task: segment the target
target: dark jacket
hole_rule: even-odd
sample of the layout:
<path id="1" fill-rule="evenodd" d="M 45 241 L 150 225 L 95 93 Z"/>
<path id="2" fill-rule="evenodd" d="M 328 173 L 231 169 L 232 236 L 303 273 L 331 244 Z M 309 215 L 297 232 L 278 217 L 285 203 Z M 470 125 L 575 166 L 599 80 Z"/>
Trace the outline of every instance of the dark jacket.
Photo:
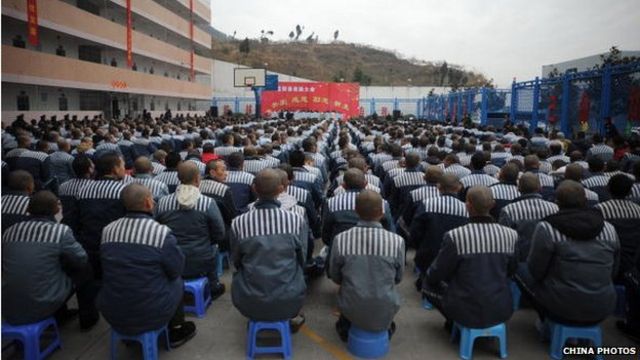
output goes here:
<path id="1" fill-rule="evenodd" d="M 226 183 L 231 189 L 236 209 L 242 213 L 246 212 L 248 209 L 248 204 L 255 201 L 255 195 L 252 190 L 253 181 L 255 176 L 247 172 L 241 171 L 229 170 Z"/>
<path id="2" fill-rule="evenodd" d="M 106 179 L 103 179 L 90 182 L 80 189 L 76 198 L 75 216 L 77 219 L 77 238 L 90 256 L 98 256 L 100 248 L 100 241 L 103 228 L 112 222 L 124 216 L 126 212 L 124 205 L 121 199 L 121 193 L 126 185 L 121 181 Z M 99 270 L 95 275 L 100 278 Z"/>
<path id="3" fill-rule="evenodd" d="M 451 230 L 468 223 L 469 217 L 465 204 L 459 200 L 452 194 L 443 194 L 445 195 L 424 200 L 419 207 L 411 223 L 410 232 L 411 240 L 416 249 L 415 264 L 422 271 L 426 271 L 436 257 L 440 249 L 445 233 Z"/>
<path id="4" fill-rule="evenodd" d="M 442 301 L 443 311 L 447 317 L 465 327 L 478 328 L 486 328 L 507 321 L 513 313 L 510 279 L 516 268 L 514 252 L 517 234 L 514 230 L 494 223 L 492 218 L 475 217 L 470 219 L 471 223 L 447 232 L 440 251 L 437 257 L 426 273 L 426 281 L 430 287 L 446 283 L 446 289 Z"/>
<path id="5" fill-rule="evenodd" d="M 213 271 L 214 263 L 214 252 L 212 246 L 222 242 L 225 237 L 225 228 L 222 216 L 214 200 L 201 194 L 194 208 L 189 209 L 180 205 L 176 198 L 176 194 L 171 194 L 160 199 L 156 212 L 156 220 L 160 223 L 169 227 L 172 231 L 185 257 L 185 266 L 183 274 L 184 278 L 196 277 Z"/>
<path id="6" fill-rule="evenodd" d="M 573 209 L 571 210 L 562 210 L 558 213 L 547 217 L 537 225 L 533 235 L 531 247 L 527 262 L 530 273 L 536 282 L 533 290 L 542 305 L 552 313 L 561 314 L 566 319 L 584 322 L 598 322 L 604 319 L 615 309 L 616 295 L 612 279 L 617 270 L 619 243 L 614 227 L 603 219 L 602 215 L 597 209 Z"/>
<path id="7" fill-rule="evenodd" d="M 616 282 L 622 282 L 623 274 L 632 269 L 635 265 L 635 260 L 638 253 L 640 253 L 640 205 L 636 204 L 629 200 L 616 199 L 607 201 L 596 206 L 601 212 L 605 220 L 611 224 L 615 229 L 620 242 L 620 264 L 618 274 L 615 275 Z"/>
<path id="8" fill-rule="evenodd" d="M 25 324 L 39 321 L 53 315 L 66 301 L 73 290 L 72 280 L 67 276 L 63 269 L 78 269 L 87 263 L 87 255 L 80 244 L 75 241 L 72 231 L 67 225 L 57 224 L 53 218 L 33 217 L 28 220 L 10 227 L 2 236 L 2 310 L 3 316 L 10 324 Z"/>
<path id="9" fill-rule="evenodd" d="M 96 303 L 105 318 L 114 329 L 124 334 L 138 334 L 165 326 L 173 316 L 178 306 L 182 306 L 183 288 L 182 274 L 184 265 L 184 256 L 169 228 L 154 221 L 150 214 L 142 213 L 128 213 L 125 217 L 109 224 L 102 233 L 101 257 L 104 272 L 103 285 Z"/>
<path id="10" fill-rule="evenodd" d="M 208 178 L 201 181 L 200 188 L 201 193 L 215 200 L 223 219 L 225 226 L 225 235 L 223 241 L 219 243 L 220 250 L 227 251 L 229 248 L 230 227 L 233 220 L 237 215 L 237 210 L 234 201 L 231 189 L 228 185 L 217 181 L 213 179 Z"/>
<path id="11" fill-rule="evenodd" d="M 36 189 L 38 190 L 42 189 L 44 184 L 50 179 L 49 172 L 49 167 L 47 161 L 48 155 L 43 152 L 27 150 L 21 153 L 11 168 L 12 171 L 19 170 L 24 170 L 28 172 L 33 176 Z"/>
<path id="12" fill-rule="evenodd" d="M 291 211 L 280 209 L 280 202 L 274 201 L 257 201 L 254 209 L 238 217 L 233 221 L 231 241 L 232 261 L 237 271 L 233 274 L 232 299 L 234 306 L 247 318 L 260 321 L 279 321 L 293 318 L 302 307 L 305 296 L 306 287 L 303 271 L 307 247 L 307 231 L 304 218 Z"/>

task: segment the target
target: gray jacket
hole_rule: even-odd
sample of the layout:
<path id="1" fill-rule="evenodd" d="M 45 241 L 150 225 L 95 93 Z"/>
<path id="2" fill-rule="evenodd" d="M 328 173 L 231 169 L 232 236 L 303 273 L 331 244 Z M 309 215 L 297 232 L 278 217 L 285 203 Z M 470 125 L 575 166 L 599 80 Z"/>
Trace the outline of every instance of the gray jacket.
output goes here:
<path id="1" fill-rule="evenodd" d="M 232 300 L 235 307 L 247 318 L 260 321 L 279 321 L 294 317 L 299 311 L 303 304 L 306 288 L 303 271 L 307 247 L 307 233 L 306 222 L 303 217 L 291 211 L 281 209 L 278 201 L 257 201 L 254 209 L 238 217 L 233 221 L 231 229 L 231 244 L 232 260 L 237 271 L 233 274 Z"/>
<path id="2" fill-rule="evenodd" d="M 333 241 L 330 262 L 330 277 L 336 284 L 341 285 L 338 297 L 338 306 L 342 314 L 356 326 L 368 331 L 382 331 L 388 329 L 393 318 L 400 308 L 400 298 L 394 287 L 402 280 L 404 265 L 405 247 L 403 238 L 384 229 L 380 223 L 374 222 L 359 222 L 356 226 L 337 235 Z"/>
<path id="3" fill-rule="evenodd" d="M 80 244 L 76 241 L 71 230 L 68 226 L 56 223 L 52 218 L 33 217 L 28 220 L 14 225 L 5 232 L 2 237 L 2 310 L 3 316 L 10 324 L 22 324 L 35 322 L 50 316 L 63 305 L 73 289 L 73 282 L 66 274 L 62 268 L 80 268 L 87 263 L 87 254 Z"/>

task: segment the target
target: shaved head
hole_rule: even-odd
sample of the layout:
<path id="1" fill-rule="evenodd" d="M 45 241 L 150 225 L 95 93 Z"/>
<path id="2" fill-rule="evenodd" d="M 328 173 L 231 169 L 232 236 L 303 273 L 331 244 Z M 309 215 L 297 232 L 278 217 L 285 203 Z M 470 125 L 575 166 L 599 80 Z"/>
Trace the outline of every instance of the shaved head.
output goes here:
<path id="1" fill-rule="evenodd" d="M 343 180 L 345 189 L 349 190 L 353 189 L 354 190 L 360 190 L 365 188 L 367 184 L 366 178 L 364 174 L 360 169 L 354 168 L 349 168 L 344 174 Z"/>
<path id="2" fill-rule="evenodd" d="M 466 203 L 470 216 L 489 216 L 491 210 L 494 206 L 495 202 L 493 198 L 492 194 L 489 188 L 485 186 L 474 186 L 469 189 L 467 193 L 466 199 Z"/>
<path id="3" fill-rule="evenodd" d="M 200 180 L 200 172 L 198 168 L 194 162 L 190 161 L 184 161 L 178 165 L 178 177 L 182 184 L 193 185 L 198 184 Z"/>
<path id="4" fill-rule="evenodd" d="M 539 159 L 537 155 L 529 155 L 524 158 L 524 165 L 526 170 L 534 170 L 539 168 L 540 167 L 540 163 Z"/>
<path id="5" fill-rule="evenodd" d="M 264 169 L 257 174 L 255 178 L 253 187 L 259 198 L 263 200 L 269 200 L 277 198 L 282 190 L 282 180 L 281 173 L 274 169 Z"/>
<path id="6" fill-rule="evenodd" d="M 438 183 L 443 175 L 445 173 L 444 172 L 441 167 L 437 166 L 429 166 L 425 172 L 425 176 L 424 178 L 427 183 L 434 184 Z"/>
<path id="7" fill-rule="evenodd" d="M 535 173 L 527 172 L 521 176 L 518 182 L 518 187 L 519 191 L 523 194 L 532 194 L 540 192 L 541 186 L 538 176 Z"/>
<path id="8" fill-rule="evenodd" d="M 28 211 L 30 215 L 35 216 L 54 216 L 58 213 L 59 209 L 59 203 L 58 199 L 55 194 L 49 191 L 39 191 L 31 197 L 28 206 Z"/>
<path id="9" fill-rule="evenodd" d="M 382 198 L 379 194 L 374 191 L 368 190 L 364 190 L 356 197 L 356 212 L 361 219 L 365 221 L 378 221 L 382 218 L 384 214 L 383 209 L 383 202 Z"/>
<path id="10" fill-rule="evenodd" d="M 556 201 L 560 209 L 570 209 L 581 208 L 585 207 L 587 203 L 584 188 L 581 184 L 575 181 L 571 180 L 564 180 L 558 187 L 555 192 L 556 196 Z"/>
<path id="11" fill-rule="evenodd" d="M 153 199 L 151 191 L 145 186 L 141 184 L 133 183 L 126 186 L 122 192 L 122 196 L 123 202 L 127 211 L 149 211 L 148 206 L 149 203 L 153 204 Z"/>
<path id="12" fill-rule="evenodd" d="M 457 193 L 462 189 L 462 185 L 456 175 L 448 173 L 441 176 L 439 181 L 438 186 L 440 193 Z"/>
<path id="13" fill-rule="evenodd" d="M 355 168 L 360 170 L 363 172 L 365 172 L 367 168 L 367 164 L 365 159 L 361 157 L 352 157 L 348 162 L 348 167 L 351 168 Z"/>
<path id="14" fill-rule="evenodd" d="M 134 167 L 136 175 L 137 174 L 148 174 L 152 172 L 153 171 L 153 167 L 151 162 L 147 157 L 141 156 L 136 159 L 134 163 Z"/>
<path id="15" fill-rule="evenodd" d="M 578 182 L 582 181 L 583 173 L 583 168 L 580 164 L 574 163 L 567 165 L 565 169 L 564 178 L 566 180 L 572 180 Z"/>

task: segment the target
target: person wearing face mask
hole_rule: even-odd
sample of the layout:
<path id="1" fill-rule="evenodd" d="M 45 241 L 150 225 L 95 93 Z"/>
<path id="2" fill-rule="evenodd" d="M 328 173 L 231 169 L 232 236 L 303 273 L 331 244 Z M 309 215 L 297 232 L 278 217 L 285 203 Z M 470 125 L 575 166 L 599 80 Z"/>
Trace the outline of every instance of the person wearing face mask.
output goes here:
<path id="1" fill-rule="evenodd" d="M 216 299 L 225 292 L 225 286 L 219 282 L 215 269 L 215 252 L 213 246 L 222 243 L 225 238 L 225 227 L 222 215 L 215 201 L 209 197 L 201 193 L 199 189 L 201 181 L 200 172 L 197 166 L 193 162 L 185 161 L 178 166 L 178 177 L 181 183 L 177 188 L 175 193 L 162 197 L 158 203 L 156 220 L 160 223 L 169 227 L 175 236 L 178 244 L 185 256 L 185 266 L 182 275 L 184 279 L 203 277 L 209 278 L 212 298 Z"/>

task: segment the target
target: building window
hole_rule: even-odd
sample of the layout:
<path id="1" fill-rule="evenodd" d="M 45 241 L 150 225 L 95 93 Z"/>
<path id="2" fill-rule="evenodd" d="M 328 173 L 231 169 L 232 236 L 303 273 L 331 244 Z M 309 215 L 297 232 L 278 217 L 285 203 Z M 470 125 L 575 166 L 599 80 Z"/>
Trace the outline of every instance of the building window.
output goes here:
<path id="1" fill-rule="evenodd" d="M 26 43 L 22 37 L 21 35 L 16 35 L 13 39 L 13 46 L 15 47 L 22 48 L 26 48 Z"/>
<path id="2" fill-rule="evenodd" d="M 150 75 L 151 74 L 154 74 L 154 69 L 152 65 L 149 70 Z"/>
<path id="3" fill-rule="evenodd" d="M 62 45 L 59 45 L 57 49 L 56 50 L 56 55 L 64 57 L 66 57 L 66 51 Z"/>
<path id="4" fill-rule="evenodd" d="M 155 111 L 155 102 L 152 100 L 150 104 L 150 111 Z"/>
<path id="5" fill-rule="evenodd" d="M 63 92 L 58 99 L 59 104 L 58 104 L 60 112 L 61 111 L 67 111 L 68 109 L 68 100 Z"/>
<path id="6" fill-rule="evenodd" d="M 177 103 L 177 111 L 181 111 L 181 103 L 179 100 Z"/>
<path id="7" fill-rule="evenodd" d="M 29 96 L 24 92 L 26 91 L 20 91 L 20 93 L 17 97 L 17 107 L 18 111 L 29 111 L 30 109 Z"/>
<path id="8" fill-rule="evenodd" d="M 132 66 L 132 70 L 135 71 L 139 70 L 137 68 L 137 64 L 134 62 Z"/>
<path id="9" fill-rule="evenodd" d="M 110 64 L 113 67 L 117 67 L 117 62 L 115 58 L 112 58 Z"/>
<path id="10" fill-rule="evenodd" d="M 40 94 L 40 98 L 41 102 L 46 103 L 48 100 L 48 93 L 44 92 L 41 92 Z"/>

